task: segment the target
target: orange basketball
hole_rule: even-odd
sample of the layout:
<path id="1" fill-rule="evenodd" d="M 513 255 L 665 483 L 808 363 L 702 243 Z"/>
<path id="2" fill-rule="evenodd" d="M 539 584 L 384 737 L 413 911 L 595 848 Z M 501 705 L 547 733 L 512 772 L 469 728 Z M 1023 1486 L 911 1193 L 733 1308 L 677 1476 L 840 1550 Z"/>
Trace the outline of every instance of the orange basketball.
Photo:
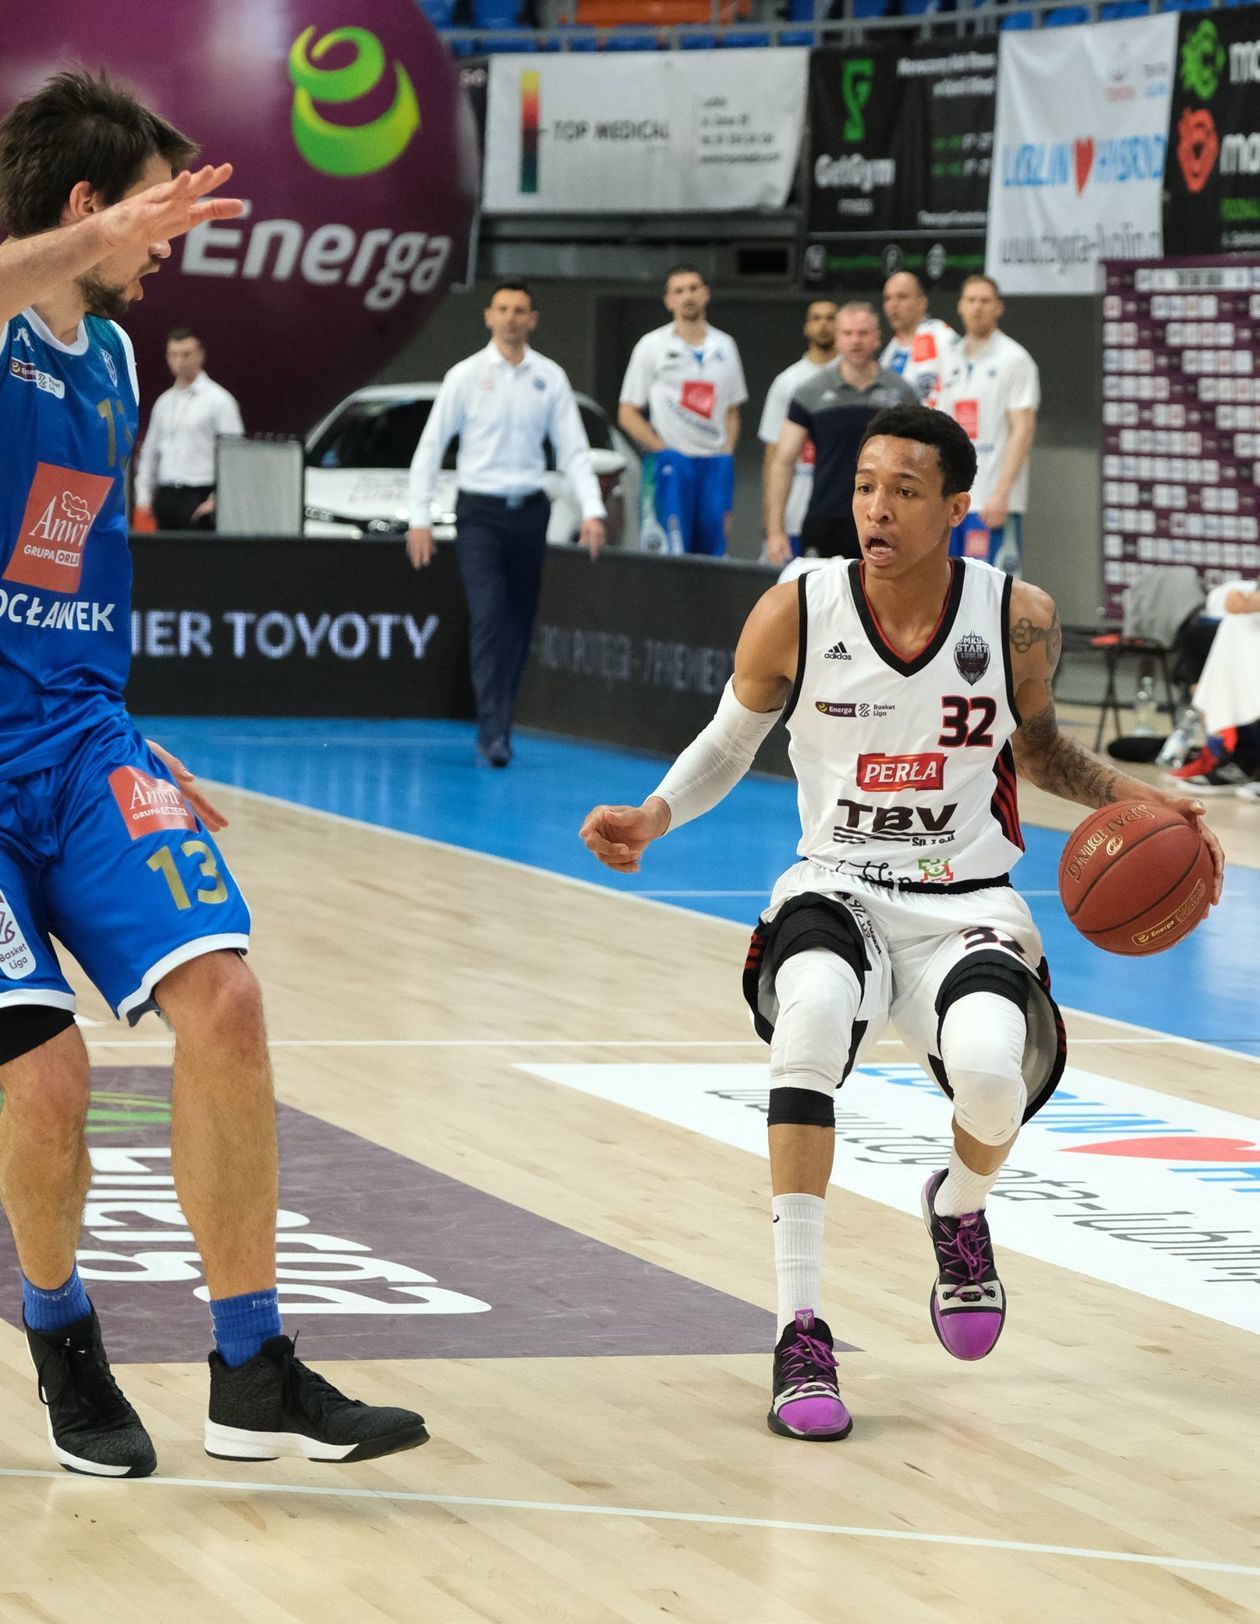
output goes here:
<path id="1" fill-rule="evenodd" d="M 1160 801 L 1114 802 L 1090 813 L 1071 834 L 1060 860 L 1058 882 L 1063 905 L 1074 926 L 1093 944 L 1116 954 L 1143 955 L 1163 951 L 1190 933 L 1207 914 L 1213 886 L 1212 852 L 1193 823 Z"/>

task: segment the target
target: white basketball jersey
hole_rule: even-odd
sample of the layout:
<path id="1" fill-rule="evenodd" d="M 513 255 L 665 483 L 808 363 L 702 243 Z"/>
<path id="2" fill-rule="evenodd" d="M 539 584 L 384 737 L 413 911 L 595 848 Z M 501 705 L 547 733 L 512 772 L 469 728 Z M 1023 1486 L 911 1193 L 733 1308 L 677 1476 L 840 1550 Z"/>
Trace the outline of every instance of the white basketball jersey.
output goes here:
<path id="1" fill-rule="evenodd" d="M 786 713 L 802 828 L 799 856 L 876 883 L 954 887 L 1003 878 L 1024 850 L 1018 817 L 1015 768 L 1009 740 L 1017 725 L 1007 631 L 1011 578 L 982 562 L 955 558 L 942 618 L 925 648 L 905 660 L 886 643 L 865 594 L 859 560 L 815 570 L 799 578 L 801 635 L 797 681 Z"/>

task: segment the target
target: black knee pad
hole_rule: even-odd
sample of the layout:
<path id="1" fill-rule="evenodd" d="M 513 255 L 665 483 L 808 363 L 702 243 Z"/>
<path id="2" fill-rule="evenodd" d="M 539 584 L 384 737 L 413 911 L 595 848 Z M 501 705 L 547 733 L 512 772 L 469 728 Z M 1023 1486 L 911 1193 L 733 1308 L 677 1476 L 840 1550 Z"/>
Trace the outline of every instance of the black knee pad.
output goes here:
<path id="1" fill-rule="evenodd" d="M 769 924 L 758 923 L 752 937 L 744 967 L 743 992 L 752 1014 L 755 1031 L 765 1041 L 770 1042 L 774 1028 L 762 1003 L 762 991 L 773 989 L 774 977 L 789 956 L 818 947 L 834 953 L 850 966 L 857 978 L 860 994 L 864 989 L 868 963 L 862 933 L 849 911 L 840 903 L 816 894 L 806 893 L 789 900 Z"/>
<path id="2" fill-rule="evenodd" d="M 74 1017 L 71 1012 L 50 1006 L 31 1004 L 0 1006 L 0 1066 L 7 1064 L 38 1048 L 74 1024 Z"/>
<path id="3" fill-rule="evenodd" d="M 849 911 L 841 904 L 813 894 L 805 894 L 787 902 L 768 928 L 766 962 L 770 975 L 774 976 L 789 957 L 804 951 L 820 948 L 834 953 L 853 969 L 862 991 L 868 964 L 861 932 Z"/>
<path id="4" fill-rule="evenodd" d="M 808 1125 L 835 1129 L 835 1111 L 834 1095 L 825 1095 L 819 1090 L 786 1086 L 771 1087 L 769 1099 L 768 1125 Z"/>
<path id="5" fill-rule="evenodd" d="M 976 992 L 988 992 L 1005 998 L 1015 1004 L 1027 1016 L 1032 984 L 1032 971 L 1004 953 L 972 952 L 949 972 L 938 992 L 935 1006 L 939 1025 L 948 1009 L 962 997 Z"/>

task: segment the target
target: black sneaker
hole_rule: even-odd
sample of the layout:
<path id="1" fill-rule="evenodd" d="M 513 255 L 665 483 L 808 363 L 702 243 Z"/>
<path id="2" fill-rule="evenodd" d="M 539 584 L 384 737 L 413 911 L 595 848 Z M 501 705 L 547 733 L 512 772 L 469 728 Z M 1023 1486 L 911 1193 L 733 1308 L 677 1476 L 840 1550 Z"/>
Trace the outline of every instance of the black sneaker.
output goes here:
<path id="1" fill-rule="evenodd" d="M 105 1354 L 95 1309 L 89 1316 L 58 1332 L 38 1332 L 26 1327 L 27 1344 L 37 1371 L 40 1400 L 46 1405 L 49 1437 L 55 1458 L 67 1471 L 104 1477 L 137 1478 L 151 1475 L 157 1466 L 154 1448 L 142 1422 L 117 1385 Z"/>
<path id="2" fill-rule="evenodd" d="M 238 1367 L 229 1367 L 217 1352 L 210 1353 L 211 1389 L 205 1436 L 205 1452 L 217 1458 L 233 1460 L 267 1460 L 286 1457 L 342 1462 L 360 1461 L 416 1447 L 429 1440 L 422 1416 L 400 1408 L 371 1406 L 350 1399 L 295 1357 L 294 1343 L 284 1335 L 268 1338 L 257 1357 Z"/>

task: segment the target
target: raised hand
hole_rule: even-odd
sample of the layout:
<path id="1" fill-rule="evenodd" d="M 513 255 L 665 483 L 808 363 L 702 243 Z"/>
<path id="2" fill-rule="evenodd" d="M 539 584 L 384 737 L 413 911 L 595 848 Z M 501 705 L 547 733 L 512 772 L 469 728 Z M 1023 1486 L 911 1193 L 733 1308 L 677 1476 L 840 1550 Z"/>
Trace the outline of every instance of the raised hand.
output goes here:
<path id="1" fill-rule="evenodd" d="M 185 170 L 168 182 L 163 182 L 122 200 L 101 212 L 100 222 L 111 247 L 144 246 L 183 234 L 204 221 L 233 218 L 242 214 L 245 205 L 239 198 L 214 198 L 208 195 L 228 180 L 234 171 L 231 163 L 215 166 L 207 165 L 195 172 Z"/>

